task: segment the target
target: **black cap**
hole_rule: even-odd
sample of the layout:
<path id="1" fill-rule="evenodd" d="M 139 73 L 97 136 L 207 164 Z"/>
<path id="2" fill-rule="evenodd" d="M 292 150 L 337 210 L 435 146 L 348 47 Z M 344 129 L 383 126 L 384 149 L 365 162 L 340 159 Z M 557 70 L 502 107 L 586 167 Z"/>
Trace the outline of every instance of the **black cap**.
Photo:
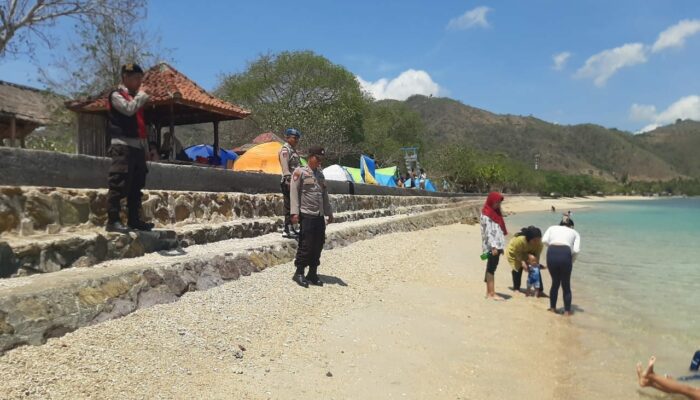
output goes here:
<path id="1" fill-rule="evenodd" d="M 308 154 L 309 158 L 311 156 L 321 156 L 321 157 L 325 156 L 325 150 L 323 147 L 319 146 L 313 146 L 309 148 Z"/>
<path id="2" fill-rule="evenodd" d="M 124 65 L 123 65 L 121 69 L 121 73 L 124 74 L 134 74 L 139 73 L 143 74 L 143 70 L 138 64 L 132 63 L 128 63 Z"/>

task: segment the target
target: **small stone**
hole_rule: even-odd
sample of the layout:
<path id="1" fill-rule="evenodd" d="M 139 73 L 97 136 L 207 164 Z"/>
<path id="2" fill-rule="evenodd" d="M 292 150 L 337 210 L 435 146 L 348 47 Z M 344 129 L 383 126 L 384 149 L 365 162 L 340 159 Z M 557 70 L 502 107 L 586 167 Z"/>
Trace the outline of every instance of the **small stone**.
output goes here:
<path id="1" fill-rule="evenodd" d="M 234 354 L 235 358 L 238 359 L 242 359 L 244 356 L 242 352 L 240 351 L 235 351 Z"/>
<path id="2" fill-rule="evenodd" d="M 238 347 L 241 351 L 246 351 L 246 348 L 242 345 L 239 344 Z"/>
<path id="3" fill-rule="evenodd" d="M 20 227 L 20 235 L 23 236 L 30 236 L 34 234 L 34 225 L 32 220 L 28 218 L 24 218 L 21 220 Z"/>
<path id="4" fill-rule="evenodd" d="M 54 223 L 50 224 L 48 224 L 46 228 L 46 233 L 49 234 L 57 234 L 59 233 L 61 229 L 61 225 Z"/>
<path id="5" fill-rule="evenodd" d="M 329 370 L 326 374 L 327 377 L 333 377 L 333 375 Z"/>

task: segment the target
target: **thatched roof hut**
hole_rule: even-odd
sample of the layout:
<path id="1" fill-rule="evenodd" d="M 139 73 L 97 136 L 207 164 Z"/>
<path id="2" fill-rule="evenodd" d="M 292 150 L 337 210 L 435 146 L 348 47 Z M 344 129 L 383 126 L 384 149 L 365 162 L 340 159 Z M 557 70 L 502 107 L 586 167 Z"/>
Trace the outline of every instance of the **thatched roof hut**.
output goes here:
<path id="1" fill-rule="evenodd" d="M 38 89 L 12 83 L 0 81 L 0 140 L 9 139 L 10 146 L 16 146 L 18 141 L 22 148 L 26 137 L 38 127 L 51 123 L 53 110 L 56 104 L 56 98 L 47 92 Z"/>

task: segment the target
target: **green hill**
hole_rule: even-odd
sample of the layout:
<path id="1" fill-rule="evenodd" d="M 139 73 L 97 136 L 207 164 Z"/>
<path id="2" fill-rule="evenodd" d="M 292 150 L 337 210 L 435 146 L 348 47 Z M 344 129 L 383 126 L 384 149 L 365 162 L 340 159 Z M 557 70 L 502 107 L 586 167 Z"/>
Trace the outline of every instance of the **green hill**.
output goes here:
<path id="1" fill-rule="evenodd" d="M 453 99 L 412 96 L 404 102 L 421 115 L 426 127 L 426 147 L 428 152 L 437 147 L 447 145 L 464 145 L 480 151 L 504 153 L 512 158 L 533 165 L 536 153 L 540 155 L 541 169 L 602 177 L 609 180 L 627 177 L 631 180 L 668 180 L 687 174 L 695 170 L 682 164 L 669 162 L 665 155 L 674 153 L 673 146 L 669 144 L 668 153 L 656 152 L 654 146 L 649 146 L 630 133 L 591 124 L 573 125 L 558 125 L 528 116 L 500 115 L 465 105 Z M 700 141 L 700 127 L 697 127 L 693 137 Z M 666 136 L 666 142 L 675 143 L 675 138 Z M 700 164 L 688 162 L 700 170 Z"/>
<path id="2" fill-rule="evenodd" d="M 697 154 L 700 149 L 700 122 L 689 120 L 678 121 L 674 124 L 659 128 L 653 131 L 643 134 L 635 136 L 635 142 L 639 143 L 643 147 L 656 154 L 683 174 L 694 177 L 700 177 L 700 156 Z"/>

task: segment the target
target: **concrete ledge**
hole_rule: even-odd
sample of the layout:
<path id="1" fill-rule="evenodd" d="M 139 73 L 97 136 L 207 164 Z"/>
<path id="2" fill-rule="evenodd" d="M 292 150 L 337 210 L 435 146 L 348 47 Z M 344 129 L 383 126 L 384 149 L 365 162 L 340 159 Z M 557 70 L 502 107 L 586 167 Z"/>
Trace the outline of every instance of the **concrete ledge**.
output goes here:
<path id="1" fill-rule="evenodd" d="M 65 187 L 70 188 L 105 188 L 107 183 L 107 174 L 110 162 L 109 158 L 69 154 L 54 152 L 0 147 L 0 185 Z M 145 188 L 155 190 L 203 191 L 210 192 L 274 193 L 279 193 L 280 176 L 275 175 L 235 172 L 223 169 L 155 163 L 149 163 L 149 173 Z M 348 185 L 348 183 L 329 181 L 330 194 L 413 196 L 463 197 L 463 194 L 429 192 L 421 190 L 393 188 L 361 184 Z"/>
<path id="2" fill-rule="evenodd" d="M 204 290 L 291 260 L 296 252 L 296 241 L 282 239 L 276 234 L 250 239 L 230 240 L 202 246 L 193 246 L 180 253 L 161 252 L 134 259 L 109 262 L 90 268 L 64 270 L 54 273 L 7 280 L 0 283 L 0 352 L 25 344 L 38 345 L 53 337 L 57 337 L 81 327 L 124 316 L 138 309 L 175 301 L 187 291 Z M 326 248 L 330 249 L 391 232 L 408 231 L 455 223 L 465 218 L 478 215 L 478 208 L 468 203 L 461 203 L 448 208 L 413 215 L 378 218 L 328 226 Z"/>

